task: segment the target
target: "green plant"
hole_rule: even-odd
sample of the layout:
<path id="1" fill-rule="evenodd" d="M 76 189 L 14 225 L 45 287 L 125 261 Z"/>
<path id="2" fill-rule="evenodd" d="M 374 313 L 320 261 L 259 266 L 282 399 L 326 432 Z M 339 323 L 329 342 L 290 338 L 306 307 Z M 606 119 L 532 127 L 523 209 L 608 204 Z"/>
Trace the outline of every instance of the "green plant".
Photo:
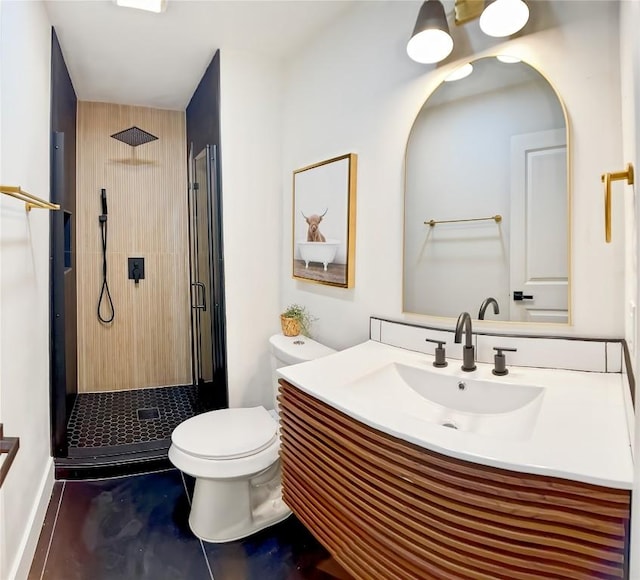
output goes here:
<path id="1" fill-rule="evenodd" d="M 309 336 L 311 324 L 318 319 L 312 316 L 306 308 L 307 307 L 296 304 L 290 304 L 282 313 L 283 317 L 295 319 L 299 324 L 301 333 L 306 336 Z"/>

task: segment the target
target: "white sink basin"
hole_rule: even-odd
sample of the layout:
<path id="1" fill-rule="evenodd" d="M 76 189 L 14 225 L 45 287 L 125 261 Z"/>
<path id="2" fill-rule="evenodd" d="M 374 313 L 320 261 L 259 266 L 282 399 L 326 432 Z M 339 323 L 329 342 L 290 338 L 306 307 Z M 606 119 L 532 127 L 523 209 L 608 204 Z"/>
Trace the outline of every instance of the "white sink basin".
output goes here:
<path id="1" fill-rule="evenodd" d="M 440 373 L 436 370 L 424 369 L 394 362 L 386 365 L 343 387 L 357 397 L 365 396 L 372 405 L 379 404 L 396 409 L 413 418 L 443 427 L 490 436 L 525 439 L 532 433 L 539 411 L 544 391 L 543 387 L 513 384 L 497 377 L 495 381 L 474 379 Z"/>
<path id="2" fill-rule="evenodd" d="M 517 385 L 504 382 L 492 382 L 484 380 L 465 379 L 464 377 L 446 376 L 402 364 L 392 363 L 378 371 L 395 381 L 400 380 L 410 388 L 430 402 L 455 410 L 470 413 L 491 414 L 512 412 L 528 404 L 541 395 L 543 391 L 543 387 Z"/>

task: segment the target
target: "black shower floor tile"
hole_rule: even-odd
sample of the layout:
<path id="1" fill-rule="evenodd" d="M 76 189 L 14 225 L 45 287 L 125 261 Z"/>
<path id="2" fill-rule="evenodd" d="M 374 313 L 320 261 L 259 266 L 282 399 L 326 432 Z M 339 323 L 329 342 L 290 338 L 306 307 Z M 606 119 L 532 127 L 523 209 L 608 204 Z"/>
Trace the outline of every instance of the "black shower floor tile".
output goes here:
<path id="1" fill-rule="evenodd" d="M 197 402 L 198 398 L 197 387 L 191 385 L 108 392 L 84 393 L 78 395 L 67 426 L 67 437 L 69 457 L 104 456 L 127 453 L 127 446 L 136 446 L 135 451 L 159 449 L 167 447 L 173 430 L 178 424 L 203 410 Z"/>
<path id="2" fill-rule="evenodd" d="M 268 529 L 242 540 L 225 544 L 212 544 L 201 541 L 193 535 L 188 526 L 189 498 L 182 475 L 177 469 L 163 472 L 96 481 L 57 482 L 29 576 L 29 580 L 325 580 L 336 577 L 321 570 L 328 557 L 325 550 L 294 516 Z"/>

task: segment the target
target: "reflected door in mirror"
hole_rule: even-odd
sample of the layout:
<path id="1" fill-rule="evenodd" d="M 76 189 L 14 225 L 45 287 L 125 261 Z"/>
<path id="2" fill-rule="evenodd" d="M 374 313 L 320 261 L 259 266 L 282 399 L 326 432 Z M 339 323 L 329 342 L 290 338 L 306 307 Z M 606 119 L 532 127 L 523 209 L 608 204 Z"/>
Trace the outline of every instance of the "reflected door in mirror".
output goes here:
<path id="1" fill-rule="evenodd" d="M 566 182 L 566 133 L 563 129 L 514 136 L 511 141 L 512 160 L 511 219 L 513 226 L 511 233 L 511 259 L 510 264 L 511 280 L 510 321 L 568 323 L 568 243 L 565 225 L 567 221 Z"/>

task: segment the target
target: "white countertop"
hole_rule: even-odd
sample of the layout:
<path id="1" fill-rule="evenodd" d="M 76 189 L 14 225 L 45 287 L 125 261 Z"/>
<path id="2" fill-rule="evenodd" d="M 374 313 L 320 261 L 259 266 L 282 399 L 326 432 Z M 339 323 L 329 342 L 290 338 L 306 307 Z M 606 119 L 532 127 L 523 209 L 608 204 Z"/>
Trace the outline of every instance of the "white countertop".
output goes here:
<path id="1" fill-rule="evenodd" d="M 369 341 L 323 358 L 279 369 L 279 375 L 298 388 L 372 428 L 447 456 L 485 465 L 528 473 L 557 477 L 621 489 L 631 489 L 633 481 L 633 461 L 627 429 L 623 389 L 627 388 L 620 373 L 600 373 L 508 366 L 510 372 L 505 378 L 491 375 L 492 365 L 479 363 L 474 372 L 462 372 L 459 360 L 450 360 L 448 368 L 434 368 L 432 356 L 398 348 L 373 341 Z M 372 393 L 370 398 L 361 395 L 367 392 L 360 389 L 355 393 L 351 384 L 374 372 L 393 362 L 464 380 L 476 379 L 544 387 L 544 394 L 532 432 L 522 439 L 484 435 L 447 428 L 420 418 L 420 408 L 415 399 L 405 401 L 399 393 Z"/>

